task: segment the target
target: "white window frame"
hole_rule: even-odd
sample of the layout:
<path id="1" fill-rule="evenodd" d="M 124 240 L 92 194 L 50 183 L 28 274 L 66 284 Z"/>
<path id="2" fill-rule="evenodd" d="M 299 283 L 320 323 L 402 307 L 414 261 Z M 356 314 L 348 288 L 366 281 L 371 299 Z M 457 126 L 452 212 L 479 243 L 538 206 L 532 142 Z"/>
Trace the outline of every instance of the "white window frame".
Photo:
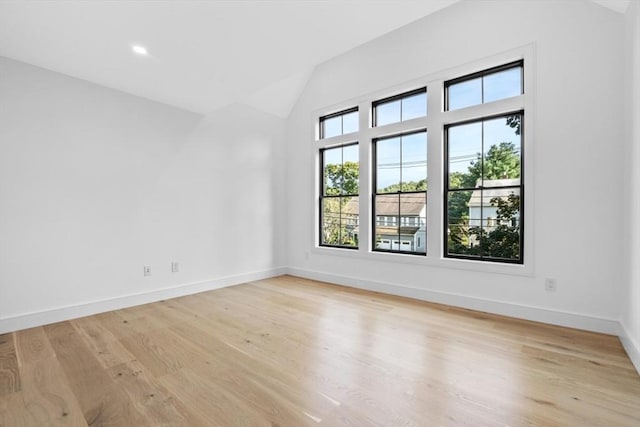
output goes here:
<path id="1" fill-rule="evenodd" d="M 310 231 L 313 235 L 310 251 L 314 254 L 357 258 L 380 262 L 400 263 L 534 277 L 534 263 L 535 192 L 533 176 L 534 167 L 535 93 L 535 46 L 531 44 L 429 75 L 317 110 L 312 113 L 311 142 L 313 148 L 311 157 L 313 178 L 312 204 L 315 217 Z M 480 119 L 502 113 L 506 113 L 523 110 L 526 123 L 523 130 L 524 185 L 526 196 L 523 213 L 527 221 L 523 231 L 523 264 L 502 263 L 490 261 L 449 258 L 444 258 L 444 140 L 444 127 L 449 124 Z M 371 238 L 372 206 L 372 141 L 376 138 L 427 128 L 428 189 L 427 194 L 427 255 L 419 257 L 401 253 L 374 252 Z M 319 157 L 320 149 L 357 142 L 359 147 L 360 170 L 359 179 L 359 212 L 360 224 L 357 250 L 320 246 L 318 233 L 319 215 Z M 524 94 L 509 98 L 450 111 L 444 111 L 444 82 L 456 78 L 520 60 L 524 60 Z M 428 99 L 427 116 L 376 127 L 372 126 L 373 102 L 426 86 Z M 358 106 L 360 131 L 319 140 L 319 117 Z"/>

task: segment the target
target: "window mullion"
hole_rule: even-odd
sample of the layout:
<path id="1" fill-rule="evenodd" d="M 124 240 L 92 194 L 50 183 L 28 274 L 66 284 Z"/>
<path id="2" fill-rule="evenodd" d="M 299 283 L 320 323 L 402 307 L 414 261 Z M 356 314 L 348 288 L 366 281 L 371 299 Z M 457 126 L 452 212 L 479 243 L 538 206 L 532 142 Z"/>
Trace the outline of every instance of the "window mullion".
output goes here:
<path id="1" fill-rule="evenodd" d="M 444 90 L 430 90 L 428 100 L 427 129 L 427 198 L 426 223 L 427 257 L 437 259 L 441 258 L 443 254 L 443 234 L 442 225 L 444 221 L 444 206 L 443 153 L 444 145 L 442 141 L 443 131 L 442 123 L 443 119 Z M 434 89 L 443 87 L 443 80 L 428 82 L 427 86 Z"/>

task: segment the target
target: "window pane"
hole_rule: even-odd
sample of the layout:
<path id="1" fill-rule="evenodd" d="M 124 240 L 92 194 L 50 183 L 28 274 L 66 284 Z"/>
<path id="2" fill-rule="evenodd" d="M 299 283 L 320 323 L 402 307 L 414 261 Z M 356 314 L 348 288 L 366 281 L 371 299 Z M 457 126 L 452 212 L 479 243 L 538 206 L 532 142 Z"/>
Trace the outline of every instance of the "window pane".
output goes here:
<path id="1" fill-rule="evenodd" d="M 481 162 L 479 158 L 482 151 L 482 122 L 468 124 L 448 127 L 448 156 L 449 178 L 449 188 L 453 189 L 458 188 L 471 188 L 477 186 L 477 181 L 481 176 Z"/>
<path id="2" fill-rule="evenodd" d="M 391 250 L 395 241 L 399 247 L 399 230 L 398 225 L 400 208 L 399 195 L 380 195 L 375 197 L 375 213 L 376 217 L 375 238 L 375 248 L 380 249 Z"/>
<path id="3" fill-rule="evenodd" d="M 402 136 L 402 186 L 401 191 L 423 191 L 427 189 L 427 132 L 421 132 L 413 134 Z"/>
<path id="4" fill-rule="evenodd" d="M 341 197 L 332 197 L 322 199 L 322 223 L 321 244 L 326 245 L 339 245 L 341 240 L 340 226 L 341 220 L 340 222 Z"/>
<path id="5" fill-rule="evenodd" d="M 484 186 L 495 186 L 487 183 L 490 180 L 509 180 L 512 182 L 505 182 L 495 185 L 520 185 L 519 179 L 521 175 L 521 137 L 519 134 L 521 119 L 521 115 L 514 115 L 507 118 L 503 117 L 484 121 L 484 149 L 483 174 Z"/>
<path id="6" fill-rule="evenodd" d="M 343 127 L 342 132 L 344 134 L 355 132 L 357 132 L 359 128 L 358 123 L 358 110 L 353 112 L 349 113 L 342 116 L 343 123 L 342 124 Z"/>
<path id="7" fill-rule="evenodd" d="M 323 129 L 322 130 L 322 138 L 328 138 L 340 135 L 342 134 L 342 116 L 337 116 L 332 118 L 324 119 L 322 122 Z"/>
<path id="8" fill-rule="evenodd" d="M 359 219 L 359 197 L 345 197 L 341 198 L 343 206 L 342 207 L 340 238 L 340 245 L 345 246 L 358 247 Z"/>
<path id="9" fill-rule="evenodd" d="M 400 160 L 400 137 L 385 139 L 376 141 L 376 181 L 377 187 L 376 191 L 379 193 L 396 192 L 400 190 L 400 179 L 401 175 Z"/>
<path id="10" fill-rule="evenodd" d="M 388 103 L 379 104 L 375 107 L 376 115 L 376 126 L 380 126 L 401 121 L 401 103 L 400 99 L 395 101 L 387 102 Z"/>
<path id="11" fill-rule="evenodd" d="M 359 190 L 359 152 L 358 145 L 350 145 L 342 148 L 343 164 L 343 189 L 342 194 L 358 194 Z"/>
<path id="12" fill-rule="evenodd" d="M 337 195 L 341 194 L 342 188 L 342 177 L 343 173 L 342 164 L 342 147 L 338 148 L 323 150 L 323 170 L 324 184 L 323 186 L 324 190 L 323 195 Z"/>
<path id="13" fill-rule="evenodd" d="M 357 247 L 358 242 L 359 210 L 358 197 L 330 197 L 322 199 L 322 227 L 321 244 L 327 245 L 353 247 Z"/>
<path id="14" fill-rule="evenodd" d="M 426 193 L 400 194 L 399 225 L 399 233 L 400 241 L 399 250 L 405 252 L 419 252 L 426 253 Z"/>
<path id="15" fill-rule="evenodd" d="M 516 67 L 484 76 L 483 86 L 484 103 L 520 95 L 523 93 L 522 88 L 522 67 Z"/>
<path id="16" fill-rule="evenodd" d="M 477 236 L 470 234 L 470 228 L 479 228 L 481 216 L 479 207 L 470 206 L 470 201 L 473 191 L 452 191 L 448 193 L 447 208 L 448 222 L 447 226 L 448 248 L 448 254 L 471 255 L 477 255 L 478 251 L 477 247 L 479 240 Z"/>
<path id="17" fill-rule="evenodd" d="M 509 260 L 518 260 L 520 255 L 520 188 L 490 188 L 482 190 L 482 218 L 480 236 L 480 252 L 483 257 L 499 258 Z"/>
<path id="18" fill-rule="evenodd" d="M 453 110 L 483 103 L 482 102 L 482 78 L 478 78 L 465 81 L 448 86 L 448 109 Z"/>
<path id="19" fill-rule="evenodd" d="M 411 96 L 403 98 L 401 102 L 402 116 L 402 121 L 409 120 L 415 118 L 422 117 L 426 116 L 427 112 L 427 93 L 425 92 Z"/>

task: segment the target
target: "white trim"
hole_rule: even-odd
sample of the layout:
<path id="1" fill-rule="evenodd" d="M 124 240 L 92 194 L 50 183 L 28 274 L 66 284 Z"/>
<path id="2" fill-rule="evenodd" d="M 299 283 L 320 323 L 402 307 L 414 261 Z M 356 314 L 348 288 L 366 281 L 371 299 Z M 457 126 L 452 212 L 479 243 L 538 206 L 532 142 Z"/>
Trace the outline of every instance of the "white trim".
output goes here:
<path id="1" fill-rule="evenodd" d="M 121 296 L 95 301 L 71 305 L 8 317 L 0 318 L 0 334 L 44 325 L 105 312 L 158 301 L 166 299 L 184 296 L 240 284 L 252 281 L 274 277 L 285 274 L 287 270 L 284 266 L 270 269 L 242 274 L 227 276 L 210 280 L 179 285 L 146 292 Z"/>
<path id="2" fill-rule="evenodd" d="M 640 343 L 636 340 L 633 337 L 630 333 L 623 320 L 620 320 L 620 332 L 619 337 L 622 344 L 637 372 L 640 374 Z"/>
<path id="3" fill-rule="evenodd" d="M 288 274 L 305 278 L 337 284 L 365 290 L 406 297 L 463 308 L 528 320 L 549 324 L 620 336 L 620 324 L 618 320 L 585 314 L 551 309 L 490 299 L 474 297 L 459 294 L 423 289 L 401 285 L 360 279 L 352 277 L 296 268 L 288 268 Z"/>

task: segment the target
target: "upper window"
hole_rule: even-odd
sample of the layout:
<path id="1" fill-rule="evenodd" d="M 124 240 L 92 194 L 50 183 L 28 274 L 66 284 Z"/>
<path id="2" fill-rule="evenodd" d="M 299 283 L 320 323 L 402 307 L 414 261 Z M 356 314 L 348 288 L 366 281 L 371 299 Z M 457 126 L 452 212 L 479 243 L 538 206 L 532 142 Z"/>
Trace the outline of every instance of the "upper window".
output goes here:
<path id="1" fill-rule="evenodd" d="M 358 248 L 359 206 L 359 158 L 358 147 L 357 143 L 337 147 L 324 149 L 320 151 L 321 161 L 322 186 L 320 194 L 320 245 L 329 246 L 352 248 Z"/>
<path id="2" fill-rule="evenodd" d="M 446 110 L 454 110 L 467 107 L 517 96 L 523 94 L 523 61 L 518 61 L 513 63 L 472 74 L 448 81 L 445 85 L 445 100 Z"/>
<path id="3" fill-rule="evenodd" d="M 379 100 L 373 103 L 373 116 L 374 126 L 382 126 L 388 124 L 395 123 L 426 116 L 427 112 L 427 94 L 426 87 L 409 92 Z"/>
<path id="4" fill-rule="evenodd" d="M 358 123 L 358 108 L 357 107 L 324 116 L 320 118 L 320 139 L 329 138 L 350 133 L 357 132 L 359 128 Z"/>
<path id="5" fill-rule="evenodd" d="M 427 158 L 427 132 L 423 130 L 415 132 L 375 139 L 375 170 L 373 202 L 373 215 L 376 219 L 373 229 L 374 240 L 373 245 L 374 250 L 420 254 L 424 255 L 426 250 Z"/>

